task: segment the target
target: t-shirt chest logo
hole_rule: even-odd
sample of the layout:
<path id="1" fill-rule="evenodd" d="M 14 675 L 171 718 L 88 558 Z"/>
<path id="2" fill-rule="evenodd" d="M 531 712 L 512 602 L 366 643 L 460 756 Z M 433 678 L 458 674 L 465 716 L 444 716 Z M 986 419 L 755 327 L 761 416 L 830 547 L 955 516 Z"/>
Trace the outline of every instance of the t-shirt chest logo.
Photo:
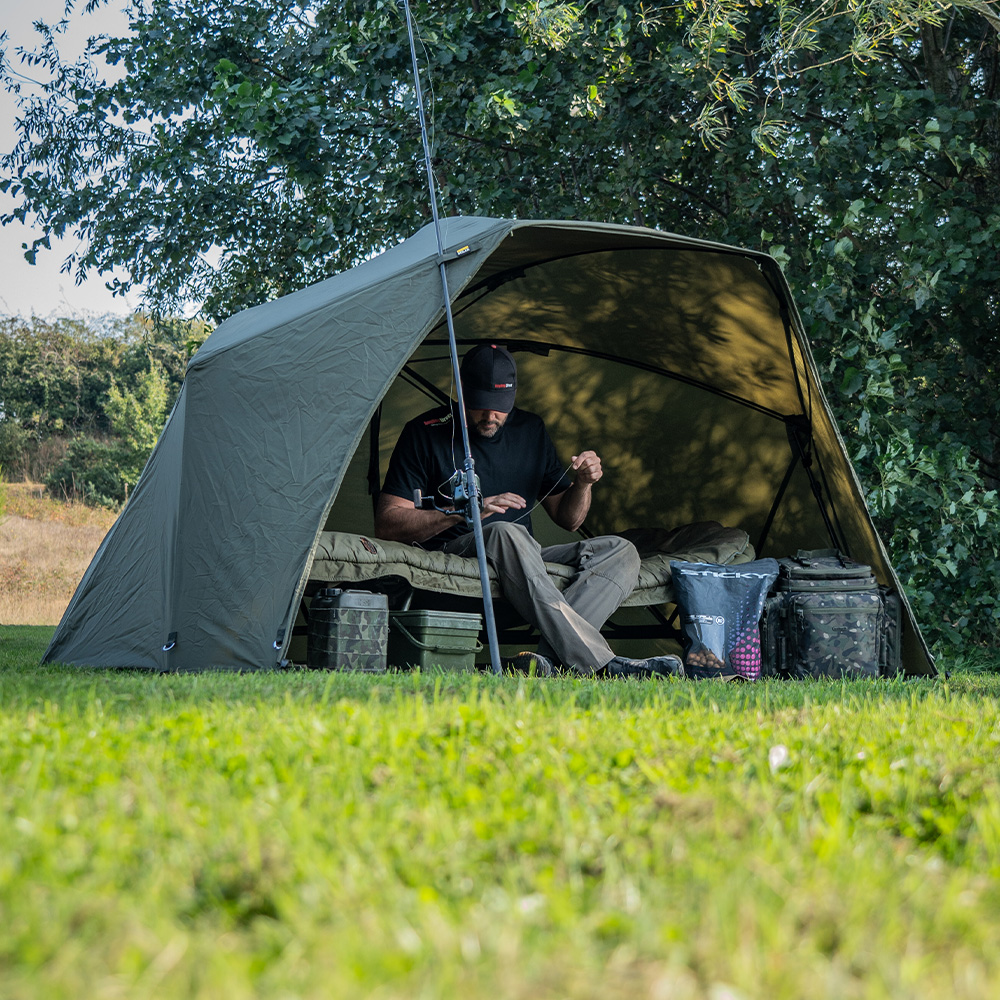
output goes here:
<path id="1" fill-rule="evenodd" d="M 423 421 L 423 426 L 429 427 L 444 426 L 448 425 L 452 420 L 452 414 L 447 414 L 443 416 L 431 418 Z"/>

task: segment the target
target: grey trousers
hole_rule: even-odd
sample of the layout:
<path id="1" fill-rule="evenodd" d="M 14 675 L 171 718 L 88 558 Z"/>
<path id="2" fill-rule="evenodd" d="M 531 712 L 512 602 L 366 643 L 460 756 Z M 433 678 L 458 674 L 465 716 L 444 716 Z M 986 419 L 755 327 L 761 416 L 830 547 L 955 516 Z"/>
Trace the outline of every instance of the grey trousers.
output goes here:
<path id="1" fill-rule="evenodd" d="M 542 637 L 538 652 L 580 672 L 590 673 L 606 664 L 615 655 L 601 634 L 601 627 L 632 591 L 638 579 L 640 558 L 634 544 L 617 536 L 604 536 L 542 548 L 524 526 L 507 522 L 483 525 L 487 564 L 497 571 L 503 596 L 525 620 L 537 627 Z M 565 591 L 560 592 L 545 571 L 544 562 L 555 562 L 573 567 L 578 572 Z M 470 532 L 445 544 L 442 550 L 463 555 L 476 555 L 474 534 Z"/>

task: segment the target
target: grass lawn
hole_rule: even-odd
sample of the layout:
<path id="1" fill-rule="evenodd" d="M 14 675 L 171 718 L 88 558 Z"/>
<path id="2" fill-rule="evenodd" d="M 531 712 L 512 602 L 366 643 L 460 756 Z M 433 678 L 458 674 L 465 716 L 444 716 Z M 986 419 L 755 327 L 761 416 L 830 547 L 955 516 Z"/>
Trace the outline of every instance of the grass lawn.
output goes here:
<path id="1" fill-rule="evenodd" d="M 957 663 L 948 680 L 742 685 L 411 675 L 284 674 L 155 676 L 36 666 L 52 628 L 0 625 L 0 998 L 47 998 L 557 998 L 983 998 L 1000 996 L 1000 674 Z"/>

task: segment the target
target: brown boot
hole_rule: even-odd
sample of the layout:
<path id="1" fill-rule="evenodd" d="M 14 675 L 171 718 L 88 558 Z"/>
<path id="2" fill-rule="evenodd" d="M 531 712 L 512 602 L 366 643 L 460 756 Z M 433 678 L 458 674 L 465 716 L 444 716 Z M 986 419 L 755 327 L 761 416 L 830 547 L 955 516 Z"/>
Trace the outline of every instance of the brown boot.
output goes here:
<path id="1" fill-rule="evenodd" d="M 543 677 L 553 676 L 554 668 L 552 661 L 543 655 L 528 651 L 522 651 L 506 662 L 507 668 L 514 672 Z"/>

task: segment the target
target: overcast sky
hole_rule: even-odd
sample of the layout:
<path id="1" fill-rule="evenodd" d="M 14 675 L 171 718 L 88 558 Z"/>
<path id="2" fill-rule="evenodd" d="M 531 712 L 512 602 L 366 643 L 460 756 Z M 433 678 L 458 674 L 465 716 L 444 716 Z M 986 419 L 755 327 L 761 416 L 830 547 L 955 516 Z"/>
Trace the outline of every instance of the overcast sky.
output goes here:
<path id="1" fill-rule="evenodd" d="M 34 267 L 24 260 L 22 245 L 40 234 L 16 222 L 0 228 L 0 314 L 35 315 L 46 318 L 65 316 L 85 317 L 109 312 L 128 313 L 138 305 L 138 297 L 114 298 L 105 287 L 105 277 L 93 276 L 83 284 L 76 285 L 72 276 L 60 273 L 59 269 L 66 256 L 78 248 L 76 241 L 69 239 L 53 243 L 52 250 L 39 252 Z M 37 47 L 38 36 L 31 26 L 34 21 L 56 22 L 63 16 L 64 0 L 0 0 L 0 30 L 7 33 L 7 57 L 17 70 L 21 68 L 14 50 L 20 45 L 30 49 Z M 118 0 L 111 0 L 107 7 L 89 15 L 74 13 L 67 37 L 74 53 L 83 49 L 87 36 L 108 32 L 121 32 L 125 24 Z M 13 97 L 0 87 L 0 151 L 9 153 L 15 143 L 14 121 L 17 109 Z M 5 213 L 13 207 L 14 199 L 0 194 L 0 212 Z M 34 70 L 24 69 L 29 76 Z"/>

